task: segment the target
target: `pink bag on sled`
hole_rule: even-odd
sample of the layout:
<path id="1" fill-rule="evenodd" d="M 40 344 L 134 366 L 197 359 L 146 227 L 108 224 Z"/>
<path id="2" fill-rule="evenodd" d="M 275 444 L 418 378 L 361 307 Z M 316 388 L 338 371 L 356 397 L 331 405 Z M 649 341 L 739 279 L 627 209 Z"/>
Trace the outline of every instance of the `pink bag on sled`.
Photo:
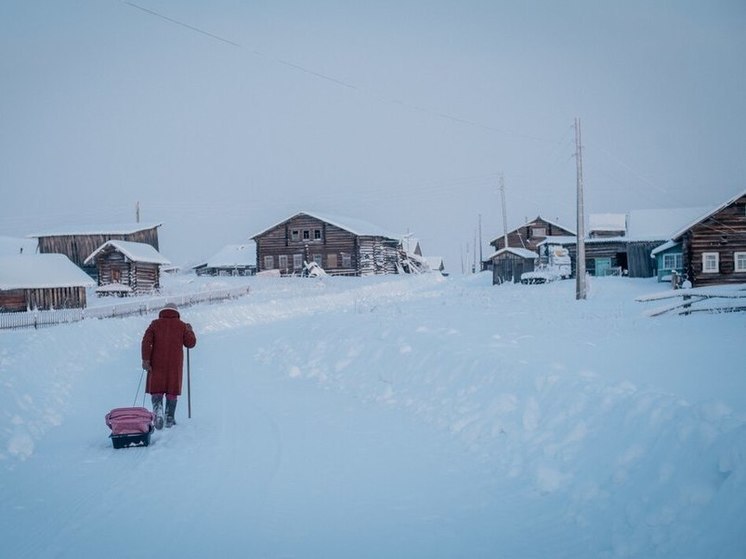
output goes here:
<path id="1" fill-rule="evenodd" d="M 110 436 L 114 448 L 122 448 L 130 446 L 148 446 L 150 441 L 150 436 L 154 429 L 153 422 L 155 414 L 143 407 L 127 407 L 125 408 L 116 408 L 110 411 L 105 417 L 106 423 L 110 428 L 112 432 Z"/>

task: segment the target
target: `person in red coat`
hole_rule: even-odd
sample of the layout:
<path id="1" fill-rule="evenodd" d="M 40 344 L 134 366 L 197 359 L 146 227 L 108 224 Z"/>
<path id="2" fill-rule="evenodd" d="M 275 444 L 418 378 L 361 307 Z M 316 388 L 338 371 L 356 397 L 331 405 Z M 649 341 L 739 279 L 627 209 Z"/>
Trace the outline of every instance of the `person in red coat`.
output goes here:
<path id="1" fill-rule="evenodd" d="M 183 370 L 183 347 L 192 348 L 196 346 L 196 336 L 190 324 L 182 321 L 176 305 L 169 302 L 159 313 L 158 318 L 150 323 L 143 337 L 141 345 L 142 368 L 148 372 L 146 392 L 151 394 L 156 429 L 162 429 L 164 424 L 163 397 L 166 396 L 166 428 L 175 425 L 175 411 L 178 397 L 181 393 Z"/>

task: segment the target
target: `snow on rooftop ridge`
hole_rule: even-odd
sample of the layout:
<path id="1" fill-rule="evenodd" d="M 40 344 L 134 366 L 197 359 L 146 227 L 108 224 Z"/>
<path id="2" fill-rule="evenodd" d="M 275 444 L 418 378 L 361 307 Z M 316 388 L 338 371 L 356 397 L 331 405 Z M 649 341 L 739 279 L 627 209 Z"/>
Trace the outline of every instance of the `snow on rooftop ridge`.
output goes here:
<path id="1" fill-rule="evenodd" d="M 589 231 L 626 231 L 626 214 L 622 213 L 595 213 L 589 215 L 588 220 Z"/>
<path id="2" fill-rule="evenodd" d="M 499 250 L 487 257 L 488 260 L 507 252 L 518 256 L 527 259 L 536 259 L 540 256 L 535 252 L 531 251 L 527 249 L 514 247 L 506 247 Z"/>
<path id="3" fill-rule="evenodd" d="M 38 243 L 34 240 L 27 238 L 19 238 L 7 236 L 0 236 L 0 256 L 13 256 L 21 254 L 33 254 L 36 252 Z"/>
<path id="4" fill-rule="evenodd" d="M 59 228 L 57 229 L 52 229 L 29 235 L 26 237 L 33 238 L 56 236 L 83 235 L 94 235 L 98 234 L 111 235 L 118 235 L 131 234 L 140 231 L 160 227 L 163 223 L 120 223 L 118 224 L 113 224 L 81 226 L 75 226 L 68 229 Z"/>
<path id="5" fill-rule="evenodd" d="M 245 266 L 256 265 L 256 244 L 253 242 L 242 244 L 233 244 L 227 245 L 211 257 L 201 266 L 212 267 L 222 267 Z"/>
<path id="6" fill-rule="evenodd" d="M 97 284 L 66 256 L 61 254 L 26 254 L 14 256 L 0 257 L 0 290 L 57 288 L 68 287 L 93 287 Z"/>
<path id="7" fill-rule="evenodd" d="M 84 264 L 88 265 L 93 263 L 96 256 L 108 247 L 114 247 L 132 261 L 137 262 L 160 264 L 170 264 L 170 261 L 163 257 L 151 244 L 127 241 L 115 240 L 110 240 L 102 245 L 86 258 Z"/>
<path id="8" fill-rule="evenodd" d="M 377 226 L 362 220 L 358 219 L 316 212 L 304 211 L 300 211 L 288 218 L 282 220 L 256 234 L 251 237 L 253 239 L 275 228 L 300 215 L 305 215 L 330 224 L 345 230 L 358 236 L 378 236 L 398 240 L 400 236 L 391 233 Z"/>

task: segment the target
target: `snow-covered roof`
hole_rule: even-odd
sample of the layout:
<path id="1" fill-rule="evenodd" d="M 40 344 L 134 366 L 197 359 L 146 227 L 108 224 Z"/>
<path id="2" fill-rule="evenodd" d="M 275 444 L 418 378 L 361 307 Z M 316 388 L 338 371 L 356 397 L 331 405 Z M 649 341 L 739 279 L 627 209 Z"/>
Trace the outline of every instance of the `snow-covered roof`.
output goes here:
<path id="1" fill-rule="evenodd" d="M 301 215 L 305 215 L 325 222 L 345 230 L 358 236 L 378 236 L 393 239 L 399 239 L 399 235 L 393 234 L 365 221 L 357 219 L 314 212 L 302 211 L 273 225 L 256 234 L 251 237 L 253 239 L 279 226 L 292 219 Z"/>
<path id="2" fill-rule="evenodd" d="M 419 245 L 419 240 L 411 235 L 406 235 L 401 238 L 402 249 L 409 254 L 415 254 L 417 249 Z"/>
<path id="3" fill-rule="evenodd" d="M 608 213 L 595 213 L 588 216 L 588 231 L 626 231 L 626 214 Z"/>
<path id="4" fill-rule="evenodd" d="M 35 254 L 37 247 L 37 241 L 27 238 L 18 238 L 6 236 L 0 236 L 0 256 L 12 256 L 22 254 Z"/>
<path id="5" fill-rule="evenodd" d="M 576 234 L 575 230 L 556 221 L 550 220 L 542 217 L 539 214 L 536 218 L 526 221 L 520 225 L 509 230 L 508 233 L 512 233 L 524 227 L 528 226 L 537 221 L 541 220 L 556 227 L 560 228 L 574 235 Z M 502 234 L 492 239 L 491 243 L 493 243 L 499 239 L 503 238 L 505 234 Z"/>
<path id="6" fill-rule="evenodd" d="M 504 253 L 508 252 L 510 253 L 526 259 L 536 259 L 539 257 L 537 253 L 526 249 L 513 247 L 508 247 L 506 248 L 502 248 L 494 253 L 487 258 L 491 259 Z"/>
<path id="7" fill-rule="evenodd" d="M 537 246 L 550 245 L 558 245 L 575 244 L 577 241 L 577 237 L 573 235 L 574 236 L 550 236 L 545 238 L 544 240 L 537 244 Z"/>
<path id="8" fill-rule="evenodd" d="M 650 209 L 638 210 L 631 210 L 628 215 L 626 236 L 629 241 L 665 241 L 671 239 L 674 233 L 684 225 L 706 212 L 709 208 L 698 207 L 693 208 Z"/>
<path id="9" fill-rule="evenodd" d="M 243 244 L 235 244 L 227 245 L 205 262 L 195 267 L 226 268 L 241 266 L 249 266 L 256 265 L 256 244 L 253 242 Z"/>
<path id="10" fill-rule="evenodd" d="M 126 235 L 153 228 L 160 227 L 162 223 L 121 223 L 119 224 L 111 224 L 83 226 L 77 226 L 66 228 L 58 228 L 29 235 L 27 237 L 34 238 L 56 236 L 85 235 Z"/>
<path id="11" fill-rule="evenodd" d="M 145 243 L 138 243 L 129 241 L 111 240 L 102 245 L 86 258 L 83 264 L 92 264 L 97 255 L 109 247 L 114 248 L 123 254 L 132 261 L 136 262 L 160 264 L 170 264 L 170 262 L 157 251 L 152 245 Z"/>
<path id="12" fill-rule="evenodd" d="M 66 256 L 61 254 L 24 254 L 14 256 L 0 257 L 0 289 L 4 290 L 21 289 L 32 289 L 74 287 L 92 287 L 97 284 Z"/>
<path id="13" fill-rule="evenodd" d="M 699 223 L 730 205 L 740 198 L 746 195 L 746 189 L 731 198 L 727 201 L 713 209 L 710 210 L 704 213 L 690 222 L 685 226 L 675 232 L 671 238 L 675 240 L 677 239 L 687 231 Z"/>
<path id="14" fill-rule="evenodd" d="M 677 246 L 681 245 L 681 243 L 675 241 L 669 240 L 651 251 L 651 257 L 655 257 L 658 254 L 665 251 Z"/>

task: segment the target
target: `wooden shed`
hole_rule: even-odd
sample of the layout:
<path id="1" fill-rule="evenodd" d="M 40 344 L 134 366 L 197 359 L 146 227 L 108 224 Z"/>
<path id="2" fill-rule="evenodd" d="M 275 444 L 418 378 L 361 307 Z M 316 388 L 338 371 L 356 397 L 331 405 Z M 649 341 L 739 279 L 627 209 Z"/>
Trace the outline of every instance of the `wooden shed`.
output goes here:
<path id="1" fill-rule="evenodd" d="M 493 280 L 493 284 L 500 284 L 505 282 L 520 283 L 522 273 L 534 272 L 536 260 L 540 258 L 536 252 L 525 249 L 508 247 L 499 250 L 489 257 L 492 262 Z"/>
<path id="2" fill-rule="evenodd" d="M 41 310 L 71 308 L 84 308 L 86 304 L 86 288 L 95 287 L 95 282 L 64 255 L 58 254 L 27 254 L 0 258 L 0 312 L 17 312 L 37 309 Z"/>
<path id="3" fill-rule="evenodd" d="M 301 275 L 304 270 L 304 263 L 314 262 L 330 275 L 365 275 L 397 273 L 400 241 L 396 237 L 375 226 L 359 220 L 306 212 L 301 212 L 251 237 L 256 243 L 258 272 L 277 270 L 282 275 Z"/>
<path id="4" fill-rule="evenodd" d="M 675 233 L 671 240 L 682 244 L 683 266 L 688 280 L 696 287 L 721 284 L 746 283 L 746 191 L 743 191 L 716 208 L 700 216 Z"/>
<path id="5" fill-rule="evenodd" d="M 256 274 L 257 268 L 256 247 L 255 243 L 251 242 L 252 243 L 227 245 L 217 253 L 204 262 L 194 267 L 196 274 L 200 276 L 204 275 L 215 276 L 247 276 Z"/>
<path id="6" fill-rule="evenodd" d="M 35 234 L 28 237 L 37 239 L 39 253 L 45 254 L 50 253 L 64 254 L 93 278 L 97 273 L 95 265 L 85 265 L 86 258 L 109 240 L 118 240 L 149 244 L 156 250 L 159 250 L 158 229 L 162 224 L 151 224 L 135 223 L 131 224 L 108 225 L 83 227 L 66 230 L 59 230 Z"/>
<path id="7" fill-rule="evenodd" d="M 160 287 L 160 266 L 171 263 L 149 244 L 125 241 L 113 240 L 105 243 L 93 252 L 84 262 L 88 266 L 96 266 L 99 289 L 96 291 L 102 295 L 111 294 L 124 295 L 150 293 Z"/>

